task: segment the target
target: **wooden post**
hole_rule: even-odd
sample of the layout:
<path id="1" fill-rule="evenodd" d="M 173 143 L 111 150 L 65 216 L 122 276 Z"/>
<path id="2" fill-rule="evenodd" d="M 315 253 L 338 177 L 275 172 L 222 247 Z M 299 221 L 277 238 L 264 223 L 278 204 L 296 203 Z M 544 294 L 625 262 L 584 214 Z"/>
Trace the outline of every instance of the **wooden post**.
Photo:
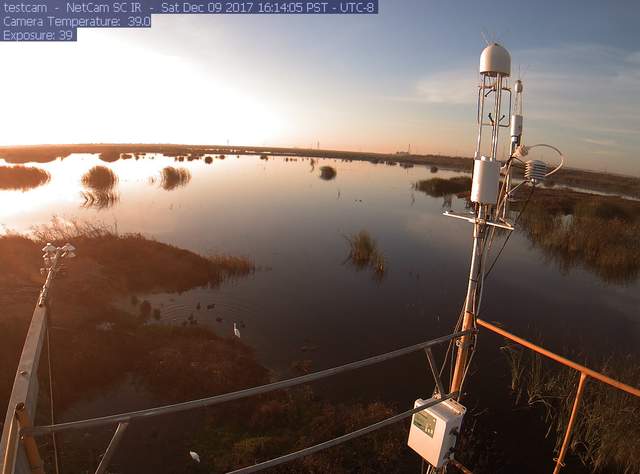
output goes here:
<path id="1" fill-rule="evenodd" d="M 45 474 L 44 468 L 44 464 L 40 455 L 37 444 L 33 436 L 23 435 L 21 439 L 31 470 L 32 474 Z M 27 428 L 31 428 L 33 425 L 31 420 L 26 410 L 26 407 L 24 403 L 20 403 L 16 406 L 15 413 L 19 423 L 20 429 Z"/>

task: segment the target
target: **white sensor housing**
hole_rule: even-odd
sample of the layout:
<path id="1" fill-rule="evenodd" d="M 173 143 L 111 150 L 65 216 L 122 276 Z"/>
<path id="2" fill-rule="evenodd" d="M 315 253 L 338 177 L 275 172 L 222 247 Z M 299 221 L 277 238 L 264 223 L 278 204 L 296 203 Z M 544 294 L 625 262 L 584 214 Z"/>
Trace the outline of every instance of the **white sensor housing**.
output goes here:
<path id="1" fill-rule="evenodd" d="M 499 187 L 500 169 L 500 163 L 497 161 L 491 161 L 484 156 L 479 159 L 474 159 L 474 166 L 471 195 L 471 201 L 480 204 L 497 204 Z"/>
<path id="2" fill-rule="evenodd" d="M 497 43 L 493 43 L 484 49 L 481 55 L 479 73 L 494 77 L 498 74 L 508 77 L 511 71 L 511 58 L 509 52 L 503 47 Z"/>
<path id="3" fill-rule="evenodd" d="M 449 399 L 413 415 L 408 441 L 408 446 L 418 453 L 423 459 L 436 468 L 442 467 L 450 458 L 459 433 L 466 408 L 452 399 Z M 417 408 L 431 400 L 417 399 L 413 405 Z"/>

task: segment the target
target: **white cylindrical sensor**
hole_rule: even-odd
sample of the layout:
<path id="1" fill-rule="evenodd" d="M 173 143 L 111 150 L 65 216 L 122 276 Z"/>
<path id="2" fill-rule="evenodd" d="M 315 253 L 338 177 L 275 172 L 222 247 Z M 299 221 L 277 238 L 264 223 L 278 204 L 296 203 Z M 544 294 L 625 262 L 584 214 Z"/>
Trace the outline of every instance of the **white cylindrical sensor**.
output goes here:
<path id="1" fill-rule="evenodd" d="M 480 204 L 497 204 L 499 187 L 500 169 L 500 163 L 497 161 L 490 161 L 484 156 L 479 159 L 474 159 L 474 168 L 471 195 L 471 201 Z"/>
<path id="2" fill-rule="evenodd" d="M 522 135 L 523 121 L 523 116 L 518 114 L 513 114 L 511 120 L 511 136 L 514 137 L 518 137 Z"/>

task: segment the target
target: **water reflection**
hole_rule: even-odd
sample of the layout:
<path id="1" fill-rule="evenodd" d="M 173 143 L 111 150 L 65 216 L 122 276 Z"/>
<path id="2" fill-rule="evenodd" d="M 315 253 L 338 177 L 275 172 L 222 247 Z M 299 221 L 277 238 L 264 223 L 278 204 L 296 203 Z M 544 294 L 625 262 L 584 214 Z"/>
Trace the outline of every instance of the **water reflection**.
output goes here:
<path id="1" fill-rule="evenodd" d="M 81 196 L 83 197 L 84 201 L 82 205 L 83 208 L 93 208 L 99 210 L 109 209 L 119 203 L 120 199 L 119 193 L 112 191 L 85 190 L 81 192 Z"/>
<path id="2" fill-rule="evenodd" d="M 0 189 L 13 190 L 20 190 L 25 191 L 46 184 L 50 179 L 50 175 L 47 171 L 33 167 L 19 166 L 0 166 Z"/>

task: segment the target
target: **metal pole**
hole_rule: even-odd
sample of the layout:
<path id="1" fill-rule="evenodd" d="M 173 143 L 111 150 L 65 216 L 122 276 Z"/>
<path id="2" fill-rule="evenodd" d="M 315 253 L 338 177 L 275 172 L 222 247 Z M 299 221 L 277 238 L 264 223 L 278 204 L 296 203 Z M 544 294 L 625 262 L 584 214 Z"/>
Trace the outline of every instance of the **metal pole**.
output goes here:
<path id="1" fill-rule="evenodd" d="M 556 460 L 556 465 L 553 474 L 558 474 L 564 465 L 564 459 L 566 455 L 571 437 L 573 428 L 577 417 L 577 413 L 584 390 L 587 377 L 587 375 L 581 371 L 580 378 L 571 413 L 560 452 L 558 457 Z"/>
<path id="2" fill-rule="evenodd" d="M 465 303 L 465 309 L 462 327 L 462 331 L 474 328 L 474 304 L 478 283 L 477 279 L 478 271 L 481 260 L 481 226 L 477 221 L 474 225 L 474 239 L 470 269 L 468 287 Z M 471 342 L 471 338 L 467 335 L 462 337 L 459 341 L 459 346 L 457 352 L 457 356 L 453 376 L 451 381 L 450 392 L 459 392 L 466 366 L 469 354 L 469 346 Z"/>
<path id="3" fill-rule="evenodd" d="M 22 435 L 22 441 L 25 451 L 26 456 L 33 474 L 45 474 L 44 468 L 44 464 L 38 450 L 37 444 L 33 436 L 27 435 Z M 32 427 L 32 423 L 28 414 L 26 411 L 26 407 L 24 403 L 19 403 L 14 410 L 21 429 Z"/>
<path id="4" fill-rule="evenodd" d="M 122 438 L 129 423 L 126 422 L 119 423 L 113 436 L 99 464 L 95 474 L 103 474 L 105 473 L 116 450 Z"/>

